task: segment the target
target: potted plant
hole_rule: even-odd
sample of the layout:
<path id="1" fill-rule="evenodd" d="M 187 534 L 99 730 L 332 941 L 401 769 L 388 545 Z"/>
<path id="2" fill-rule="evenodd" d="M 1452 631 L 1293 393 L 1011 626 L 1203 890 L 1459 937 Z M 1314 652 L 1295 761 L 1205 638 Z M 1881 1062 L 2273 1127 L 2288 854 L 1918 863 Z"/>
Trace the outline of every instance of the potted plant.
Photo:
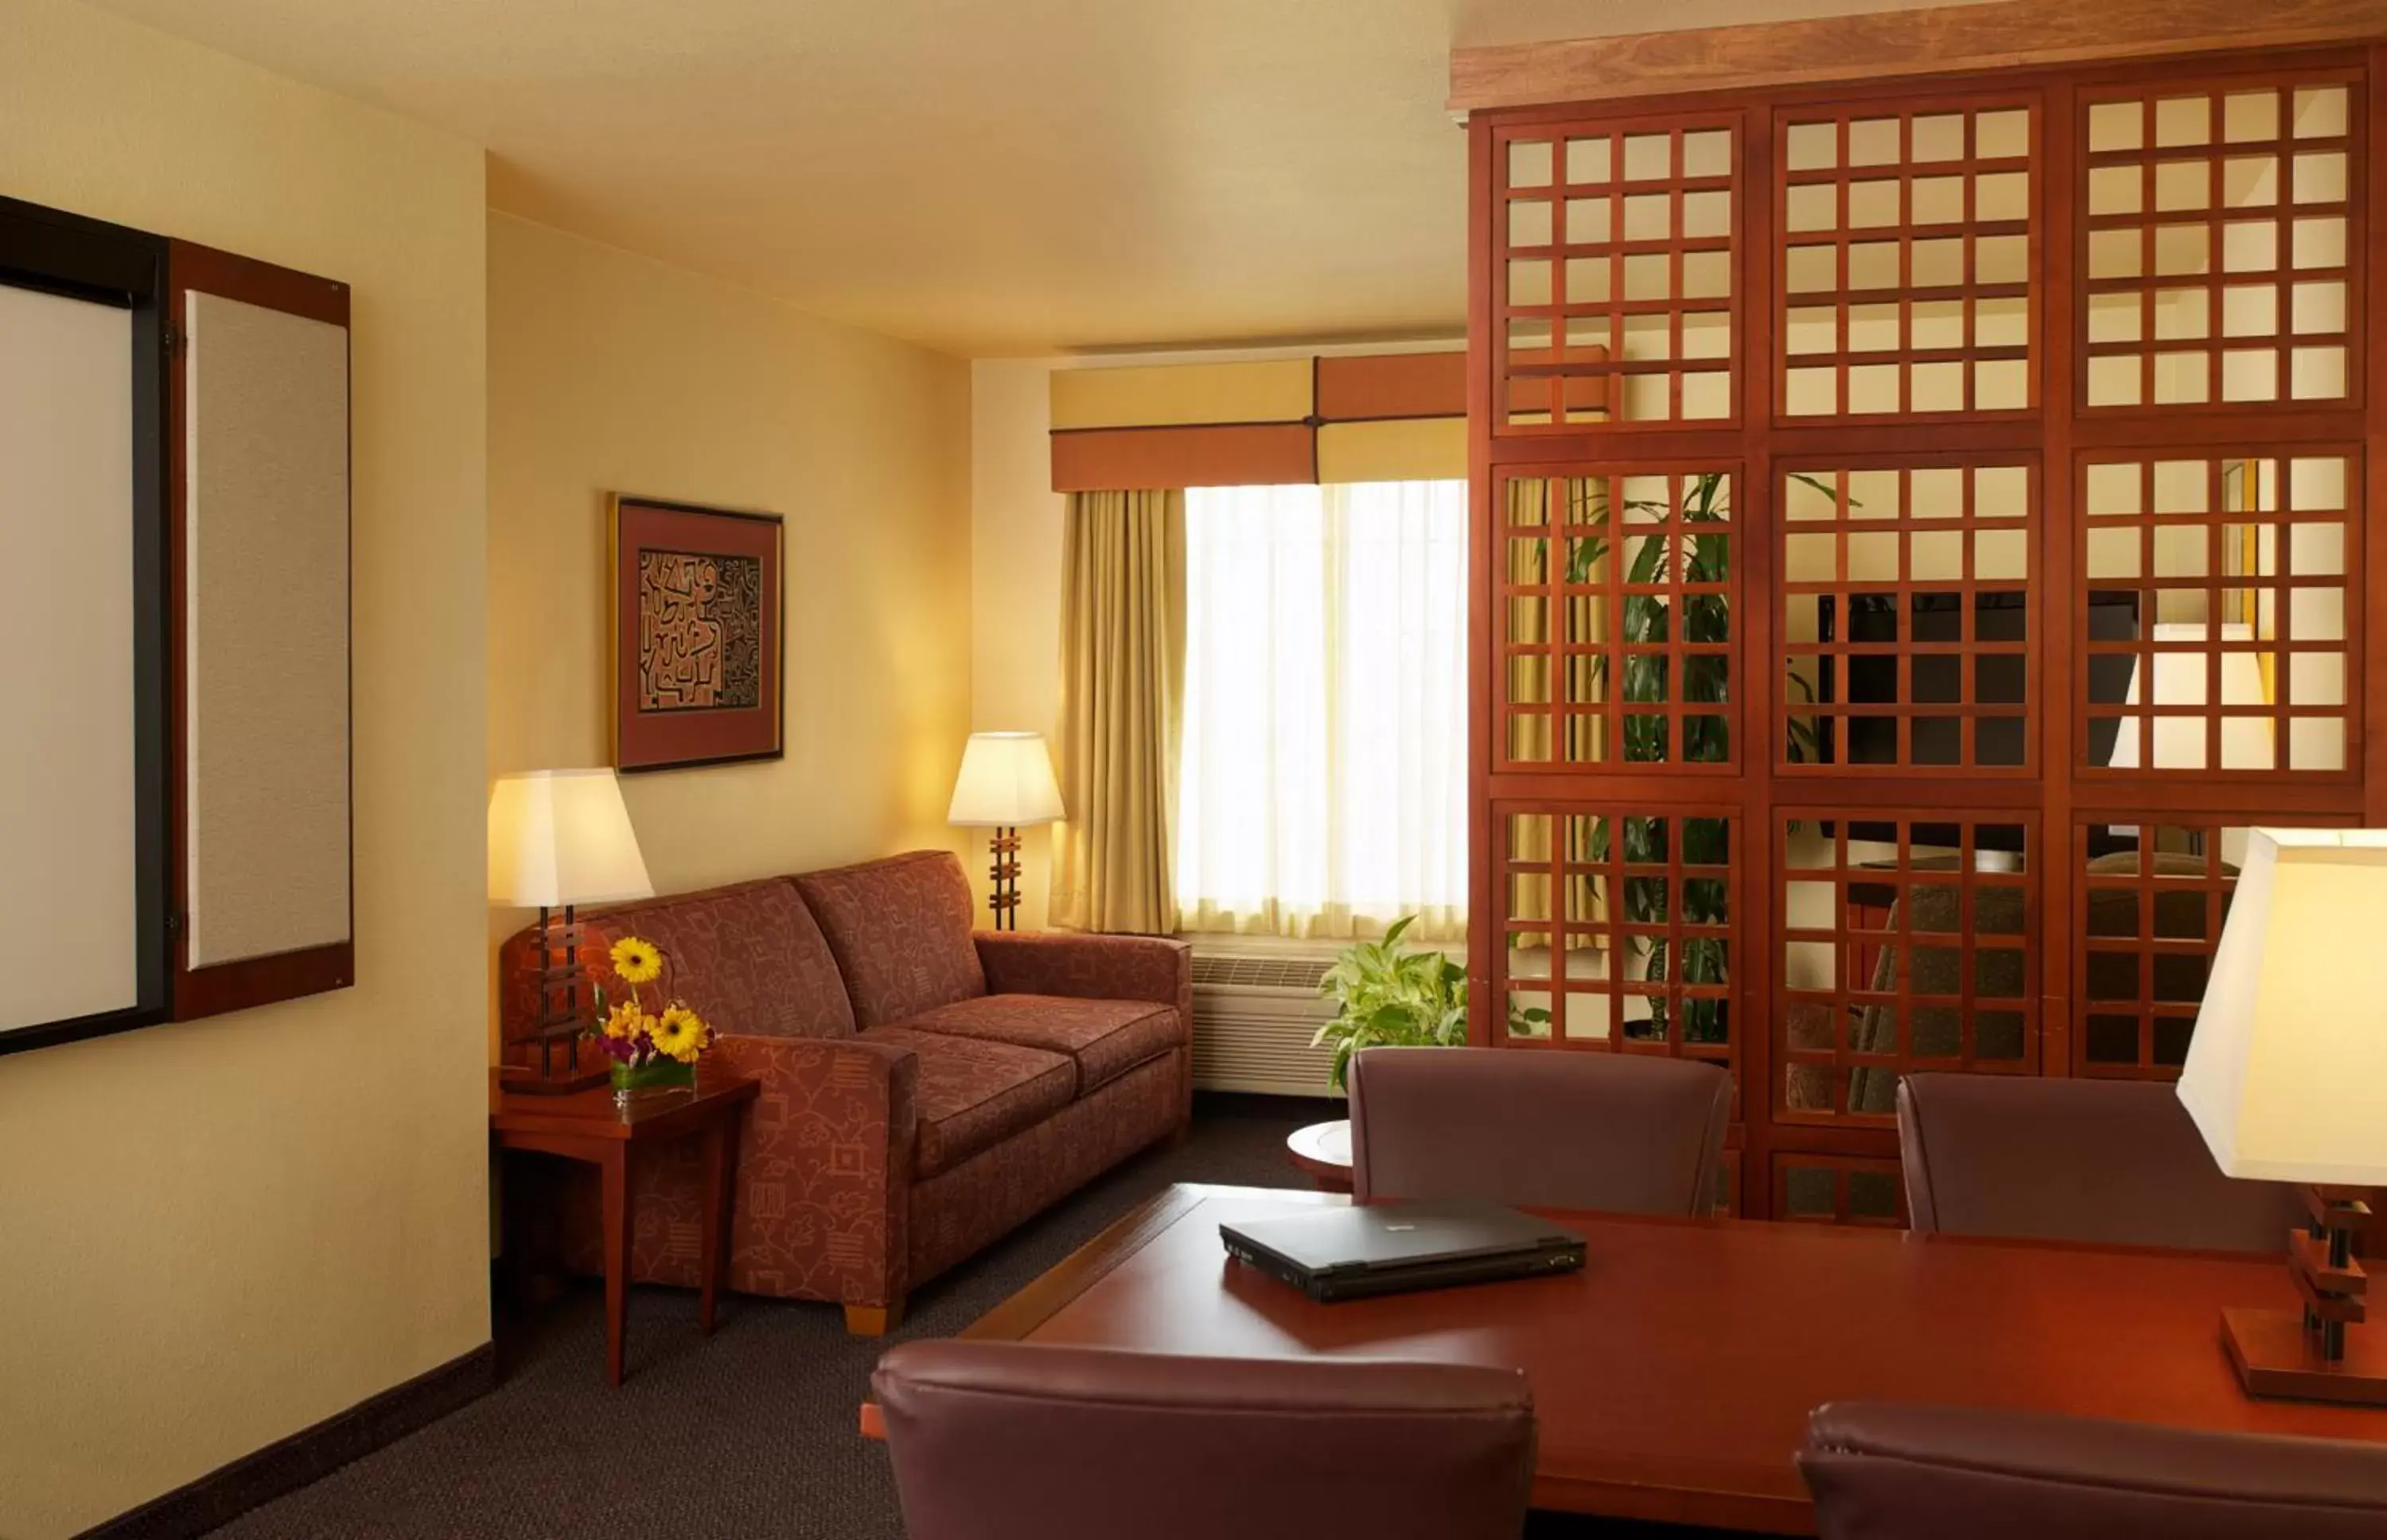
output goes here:
<path id="1" fill-rule="evenodd" d="M 1358 942 L 1344 951 L 1321 980 L 1320 993 L 1337 1002 L 1339 1014 L 1318 1029 L 1311 1045 L 1334 1044 L 1330 1084 L 1334 1091 L 1345 1090 L 1349 1059 L 1361 1049 L 1373 1046 L 1456 1046 L 1467 1041 L 1467 980 L 1465 969 L 1438 950 L 1408 951 L 1400 940 L 1416 917 L 1409 915 L 1392 924 L 1380 940 Z"/>
<path id="2" fill-rule="evenodd" d="M 624 987 L 624 994 L 610 1004 L 602 984 L 595 989 L 596 1021 L 587 1033 L 613 1061 L 611 1074 L 617 1100 L 625 1100 L 635 1091 L 650 1088 L 693 1085 L 697 1062 L 711 1042 L 711 1029 L 699 1015 L 676 998 L 665 999 L 658 989 L 651 1004 L 639 994 L 640 986 L 657 983 L 665 969 L 662 951 L 644 938 L 625 937 L 614 943 L 609 955 L 614 976 Z"/>

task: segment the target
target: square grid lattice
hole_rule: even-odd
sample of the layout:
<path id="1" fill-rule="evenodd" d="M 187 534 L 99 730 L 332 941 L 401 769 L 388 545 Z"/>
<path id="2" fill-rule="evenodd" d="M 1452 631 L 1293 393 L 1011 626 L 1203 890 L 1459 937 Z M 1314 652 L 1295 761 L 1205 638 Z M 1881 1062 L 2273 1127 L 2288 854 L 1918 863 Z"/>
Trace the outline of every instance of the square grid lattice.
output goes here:
<path id="1" fill-rule="evenodd" d="M 2323 71 L 2280 80 L 2240 81 L 2084 93 L 2080 222 L 2085 275 L 2083 402 L 2090 408 L 2354 401 L 2360 394 L 2350 342 L 2359 332 L 2361 274 L 2355 191 L 2364 173 L 2358 74 Z"/>
<path id="2" fill-rule="evenodd" d="M 1504 483 L 1498 601 L 1503 631 L 1497 665 L 1504 762 L 1588 767 L 1670 764 L 1731 767 L 1735 762 L 1734 618 L 1737 599 L 1732 503 L 1737 479 L 1730 470 L 1626 470 L 1598 468 L 1564 475 L 1519 477 Z"/>
<path id="3" fill-rule="evenodd" d="M 1902 1228 L 1908 1223 L 1901 1164 L 1896 1159 L 1784 1154 L 1774 1156 L 1773 1219 Z"/>
<path id="4" fill-rule="evenodd" d="M 1782 918 L 1777 966 L 1781 1115 L 1791 1122 L 1880 1121 L 1893 1116 L 1899 1078 L 1913 1068 L 2032 1074 L 2038 1059 L 2036 814 L 2023 810 L 1955 822 L 1945 812 L 1786 811 L 1777 833 Z"/>
<path id="5" fill-rule="evenodd" d="M 2079 825 L 2075 914 L 2073 1063 L 2076 1073 L 2090 1076 L 2170 1079 L 2179 1074 L 2245 852 L 2248 827 L 2174 814 L 2148 814 L 2143 821 L 2090 820 Z M 2301 814 L 2285 820 L 2300 827 L 2344 825 L 2341 817 Z"/>
<path id="6" fill-rule="evenodd" d="M 1509 810 L 1502 815 L 1505 945 L 1501 960 L 1505 1040 L 1521 1044 L 1648 1053 L 1699 1058 L 1731 1067 L 1737 1062 L 1733 1027 L 1739 899 L 1733 860 L 1739 822 L 1733 812 L 1648 814 L 1620 807 Z"/>
<path id="7" fill-rule="evenodd" d="M 2037 333 L 2033 254 L 2039 141 L 2034 97 L 2011 97 L 1785 110 L 1775 120 L 1779 158 L 1776 212 L 1782 258 L 1778 316 L 1777 415 L 1786 418 L 2027 411 L 2038 400 L 2031 343 Z"/>
<path id="8" fill-rule="evenodd" d="M 2084 455 L 2078 489 L 2081 581 L 2075 630 L 2085 639 L 2076 680 L 2085 721 L 2083 769 L 2093 774 L 2346 774 L 2357 750 L 2351 706 L 2356 701 L 2360 457 L 2352 447 L 2313 446 L 2291 456 L 2226 450 L 2191 458 L 2158 457 L 2141 450 Z"/>
<path id="9" fill-rule="evenodd" d="M 1792 468 L 1781 485 L 1778 646 L 1782 654 L 1781 726 L 1775 740 L 1786 768 L 1910 767 L 2027 774 L 2038 759 L 2029 727 L 2039 503 L 2035 465 L 1940 462 Z"/>
<path id="10" fill-rule="evenodd" d="M 1734 361 L 1741 329 L 1735 281 L 1735 241 L 1739 220 L 1737 116 L 1623 121 L 1590 131 L 1505 132 L 1497 143 L 1498 203 L 1496 212 L 1497 372 L 1504 409 L 1495 431 L 1576 431 L 1607 423 L 1640 425 L 1726 421 L 1736 417 Z"/>

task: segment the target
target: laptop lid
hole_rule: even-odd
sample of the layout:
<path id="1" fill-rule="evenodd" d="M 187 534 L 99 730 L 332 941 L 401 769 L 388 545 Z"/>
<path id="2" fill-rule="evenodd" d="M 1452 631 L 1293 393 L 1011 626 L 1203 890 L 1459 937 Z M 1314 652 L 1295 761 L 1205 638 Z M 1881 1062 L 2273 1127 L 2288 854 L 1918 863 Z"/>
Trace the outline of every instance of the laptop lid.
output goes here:
<path id="1" fill-rule="evenodd" d="M 1220 1225 L 1222 1235 L 1274 1255 L 1306 1272 L 1385 1268 L 1538 1252 L 1583 1243 L 1583 1237 L 1556 1223 L 1483 1200 L 1457 1199 L 1322 1208 L 1296 1216 Z"/>

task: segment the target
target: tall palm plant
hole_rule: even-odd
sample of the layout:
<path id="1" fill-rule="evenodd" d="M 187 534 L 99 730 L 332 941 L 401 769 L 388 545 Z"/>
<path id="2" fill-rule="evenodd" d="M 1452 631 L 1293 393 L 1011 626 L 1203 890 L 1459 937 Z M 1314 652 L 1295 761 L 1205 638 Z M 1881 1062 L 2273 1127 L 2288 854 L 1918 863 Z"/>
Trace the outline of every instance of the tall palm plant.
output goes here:
<path id="1" fill-rule="evenodd" d="M 1641 540 L 1625 576 L 1621 637 L 1628 646 L 1644 647 L 1672 640 L 1674 598 L 1679 597 L 1682 643 L 1720 647 L 1730 640 L 1729 583 L 1732 536 L 1726 529 L 1705 534 L 1693 529 L 1675 535 L 1658 533 Z M 1632 706 L 1666 703 L 1671 659 L 1663 652 L 1635 650 L 1624 653 L 1621 695 L 1624 711 L 1621 757 L 1627 763 L 1718 763 L 1730 757 L 1725 713 L 1683 713 L 1680 756 L 1669 755 L 1672 719 L 1662 712 L 1634 713 Z M 1722 868 L 1729 865 L 1729 825 L 1720 818 L 1640 816 L 1623 818 L 1623 858 L 1629 865 L 1666 865 L 1670 823 L 1679 826 L 1684 865 Z M 1724 704 L 1729 699 L 1728 657 L 1721 650 L 1680 654 L 1679 699 L 1685 705 Z M 1729 488 L 1724 473 L 1710 471 L 1686 483 L 1678 522 L 1684 525 L 1727 524 Z M 1686 878 L 1673 900 L 1685 924 L 1720 926 L 1726 924 L 1727 884 L 1724 878 Z M 1726 981 L 1726 950 L 1722 938 L 1690 936 L 1682 940 L 1678 977 L 1685 985 L 1721 985 Z M 1728 1040 L 1727 1001 L 1716 997 L 1681 1001 L 1683 1041 L 1721 1044 Z M 1634 924 L 1655 925 L 1667 921 L 1669 893 L 1664 877 L 1626 877 L 1621 897 L 1626 915 Z M 1587 585 L 1607 557 L 1611 544 L 1604 533 L 1568 537 L 1565 583 Z M 1661 993 L 1648 998 L 1650 1016 L 1624 1028 L 1629 1038 L 1662 1041 L 1672 1023 L 1673 1004 Z M 1635 950 L 1648 946 L 1646 979 L 1661 982 L 1675 974 L 1668 940 L 1633 938 Z M 1818 734 L 1812 722 L 1793 718 L 1787 745 L 1793 761 L 1814 758 Z M 1606 481 L 1591 480 L 1587 524 L 1611 527 Z M 1670 511 L 1664 501 L 1628 498 L 1622 510 L 1662 523 Z M 1592 826 L 1590 860 L 1609 859 L 1611 819 L 1598 819 Z M 1685 591 L 1678 596 L 1645 590 L 1673 583 L 1677 555 Z M 1832 497 L 1834 488 L 1810 476 L 1793 478 Z M 1807 682 L 1793 672 L 1787 681 L 1812 700 Z M 1605 678 L 1605 654 L 1592 659 L 1593 678 Z"/>

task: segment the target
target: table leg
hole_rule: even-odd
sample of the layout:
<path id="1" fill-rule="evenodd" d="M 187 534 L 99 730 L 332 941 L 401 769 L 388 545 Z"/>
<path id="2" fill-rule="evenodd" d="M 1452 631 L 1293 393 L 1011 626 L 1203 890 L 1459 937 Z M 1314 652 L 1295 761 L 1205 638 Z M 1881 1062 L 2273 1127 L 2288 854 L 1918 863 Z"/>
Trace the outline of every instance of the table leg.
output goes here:
<path id="1" fill-rule="evenodd" d="M 627 1147 L 618 1142 L 608 1148 L 601 1159 L 608 1375 L 611 1382 L 618 1387 L 624 1380 L 626 1295 L 631 1262 L 631 1236 L 634 1232 L 633 1205 L 627 1177 Z"/>
<path id="2" fill-rule="evenodd" d="M 739 1128 L 744 1108 L 733 1107 L 726 1115 L 711 1122 L 704 1135 L 704 1208 L 701 1226 L 700 1290 L 700 1321 L 701 1333 L 709 1336 L 714 1330 L 717 1297 L 725 1284 L 728 1268 Z"/>

